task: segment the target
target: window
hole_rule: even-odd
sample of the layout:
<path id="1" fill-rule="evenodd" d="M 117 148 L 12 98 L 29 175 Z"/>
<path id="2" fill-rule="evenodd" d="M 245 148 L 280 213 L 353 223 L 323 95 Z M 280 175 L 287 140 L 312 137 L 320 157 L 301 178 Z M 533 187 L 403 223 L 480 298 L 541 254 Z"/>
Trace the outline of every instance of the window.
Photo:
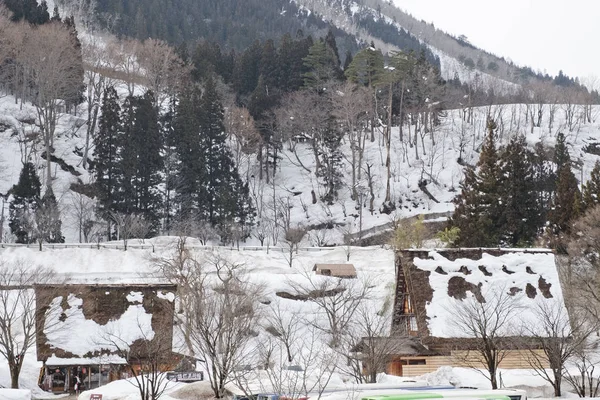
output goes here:
<path id="1" fill-rule="evenodd" d="M 409 331 L 418 331 L 417 321 L 415 316 L 411 316 L 409 319 Z"/>
<path id="2" fill-rule="evenodd" d="M 408 360 L 408 365 L 426 365 L 426 360 L 424 359 L 411 359 L 413 360 Z"/>
<path id="3" fill-rule="evenodd" d="M 411 300 L 410 301 L 410 296 L 407 294 L 405 294 L 404 297 L 403 308 L 404 314 L 413 314 L 414 312 Z"/>

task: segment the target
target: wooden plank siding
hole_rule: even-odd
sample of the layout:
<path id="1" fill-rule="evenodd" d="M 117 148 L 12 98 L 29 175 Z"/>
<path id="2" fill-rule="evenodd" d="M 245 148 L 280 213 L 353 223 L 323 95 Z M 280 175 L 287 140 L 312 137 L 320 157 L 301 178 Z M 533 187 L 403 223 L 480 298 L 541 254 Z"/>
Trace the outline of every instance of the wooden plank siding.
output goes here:
<path id="1" fill-rule="evenodd" d="M 435 356 L 413 357 L 402 357 L 401 359 L 406 362 L 401 368 L 401 376 L 410 377 L 418 376 L 435 371 L 442 366 L 463 367 L 471 367 L 477 364 L 478 359 L 481 364 L 481 368 L 485 370 L 485 366 L 478 355 L 472 351 L 468 355 L 466 351 L 452 351 L 451 356 Z M 508 369 L 530 369 L 531 367 L 527 360 L 531 357 L 531 350 L 510 350 L 499 365 L 499 368 Z M 393 374 L 398 373 L 398 367 L 391 362 L 388 366 L 388 373 Z M 422 360 L 425 359 L 426 365 L 410 365 L 409 360 Z M 535 350 L 541 358 L 543 355 L 542 350 Z"/>

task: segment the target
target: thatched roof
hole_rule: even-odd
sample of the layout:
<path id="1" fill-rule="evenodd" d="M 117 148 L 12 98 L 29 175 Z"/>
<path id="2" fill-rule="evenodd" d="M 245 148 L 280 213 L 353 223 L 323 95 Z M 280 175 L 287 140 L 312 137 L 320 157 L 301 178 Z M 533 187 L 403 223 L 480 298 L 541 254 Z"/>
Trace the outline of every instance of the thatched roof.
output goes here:
<path id="1" fill-rule="evenodd" d="M 36 339 L 38 360 L 48 362 L 54 365 L 79 364 L 103 363 L 108 364 L 124 363 L 122 351 L 144 350 L 143 342 L 159 344 L 161 349 L 171 352 L 173 333 L 174 301 L 177 285 L 78 285 L 35 285 L 36 307 L 39 312 L 36 324 Z"/>
<path id="2" fill-rule="evenodd" d="M 313 269 L 317 274 L 322 275 L 344 278 L 356 278 L 356 270 L 353 264 L 315 264 Z"/>
<path id="3" fill-rule="evenodd" d="M 473 301 L 491 304 L 501 295 L 515 301 L 519 308 L 507 329 L 526 325 L 527 331 L 518 335 L 544 334 L 539 315 L 535 310 L 541 305 L 566 311 L 554 255 L 551 251 L 543 249 L 443 249 L 441 250 L 405 250 L 397 252 L 398 274 L 394 321 L 395 327 L 401 332 L 404 312 L 405 294 L 408 294 L 417 326 L 419 336 L 423 339 L 430 337 L 437 338 L 468 338 L 468 333 L 456 327 L 454 315 L 464 302 Z M 506 330 L 502 335 L 511 336 L 516 333 Z"/>

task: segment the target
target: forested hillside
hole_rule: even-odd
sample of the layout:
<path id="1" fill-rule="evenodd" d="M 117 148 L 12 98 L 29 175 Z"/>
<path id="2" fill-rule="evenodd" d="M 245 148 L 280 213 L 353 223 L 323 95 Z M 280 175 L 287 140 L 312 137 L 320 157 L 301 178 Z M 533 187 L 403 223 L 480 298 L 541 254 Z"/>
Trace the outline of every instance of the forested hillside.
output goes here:
<path id="1" fill-rule="evenodd" d="M 19 156 L 2 191 L 8 206 L 8 229 L 3 239 L 23 243 L 43 242 L 108 240 L 186 232 L 202 237 L 203 242 L 276 244 L 281 241 L 295 247 L 302 242 L 317 245 L 360 243 L 368 236 L 397 226 L 403 218 L 420 214 L 448 215 L 458 208 L 446 231 L 445 241 L 470 246 L 530 246 L 541 238 L 552 243 L 586 207 L 590 208 L 595 194 L 577 195 L 575 176 L 584 183 L 594 164 L 576 174 L 563 172 L 571 163 L 554 157 L 547 141 L 582 146 L 581 130 L 594 137 L 596 94 L 572 83 L 531 81 L 514 93 L 500 93 L 458 79 L 444 80 L 436 62 L 423 51 L 384 53 L 373 45 L 342 55 L 333 29 L 321 36 L 285 34 L 275 40 L 255 40 L 241 51 L 232 51 L 206 39 L 174 47 L 163 40 L 119 38 L 108 35 L 78 35 L 74 18 L 61 18 L 58 7 L 50 14 L 43 2 L 6 3 L 14 11 L 4 10 L 0 52 L 3 116 L 1 122 L 7 151 Z M 479 159 L 478 153 L 496 155 Z M 498 198 L 513 192 L 512 199 Z M 486 173 L 485 164 L 495 166 Z"/>

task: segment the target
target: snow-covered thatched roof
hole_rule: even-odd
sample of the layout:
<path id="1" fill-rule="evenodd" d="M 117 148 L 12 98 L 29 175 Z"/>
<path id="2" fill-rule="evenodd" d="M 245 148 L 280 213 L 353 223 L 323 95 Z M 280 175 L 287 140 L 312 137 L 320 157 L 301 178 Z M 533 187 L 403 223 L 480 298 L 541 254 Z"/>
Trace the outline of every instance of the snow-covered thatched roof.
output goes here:
<path id="1" fill-rule="evenodd" d="M 405 279 L 405 284 L 399 283 L 399 290 L 404 286 L 409 293 L 416 318 L 420 335 L 441 338 L 453 338 L 470 337 L 469 333 L 457 326 L 458 313 L 465 312 L 465 304 L 470 302 L 495 306 L 495 302 L 503 302 L 502 307 L 510 307 L 514 308 L 509 317 L 509 322 L 500 330 L 502 335 L 510 336 L 515 335 L 521 336 L 544 335 L 543 318 L 538 309 L 555 310 L 556 315 L 568 316 L 565 305 L 554 254 L 547 249 L 446 249 L 444 250 L 407 250 L 399 253 L 399 259 L 404 275 L 400 274 L 400 279 Z"/>
<path id="2" fill-rule="evenodd" d="M 47 365 L 94 364 L 121 364 L 126 362 L 123 356 L 139 341 L 161 341 L 171 343 L 174 300 L 176 287 L 172 285 L 140 285 L 136 286 L 114 285 L 44 285 L 35 287 L 38 300 L 38 310 L 47 307 L 44 320 L 39 321 L 37 342 L 38 350 L 38 359 L 46 361 Z"/>

